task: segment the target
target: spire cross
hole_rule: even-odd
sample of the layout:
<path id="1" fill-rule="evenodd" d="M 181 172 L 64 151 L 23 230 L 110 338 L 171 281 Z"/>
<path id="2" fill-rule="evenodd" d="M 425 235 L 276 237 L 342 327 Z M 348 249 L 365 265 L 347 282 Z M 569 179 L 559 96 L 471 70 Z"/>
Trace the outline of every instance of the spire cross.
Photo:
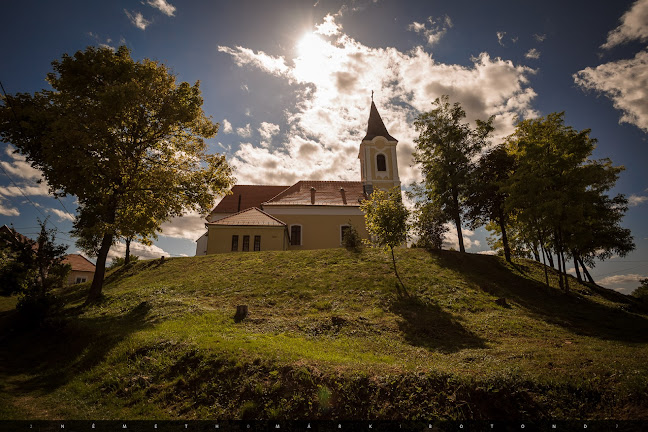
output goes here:
<path id="1" fill-rule="evenodd" d="M 373 98 L 374 92 L 373 89 L 371 93 L 371 99 L 373 103 Z"/>

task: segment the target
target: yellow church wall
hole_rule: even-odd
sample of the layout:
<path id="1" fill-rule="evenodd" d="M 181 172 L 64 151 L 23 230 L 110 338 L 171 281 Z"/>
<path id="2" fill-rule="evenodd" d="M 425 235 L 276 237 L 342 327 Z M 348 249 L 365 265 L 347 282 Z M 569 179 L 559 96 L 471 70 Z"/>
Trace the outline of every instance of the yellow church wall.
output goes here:
<path id="1" fill-rule="evenodd" d="M 286 250 L 288 243 L 285 227 L 271 226 L 239 226 L 217 225 L 208 227 L 208 235 L 207 254 L 233 252 L 231 248 L 233 235 L 238 235 L 238 252 L 242 252 L 243 242 L 243 236 L 250 235 L 249 251 L 254 253 L 254 237 L 257 235 L 261 236 L 261 242 L 260 247 L 261 251 L 268 250 Z"/>
<path id="2" fill-rule="evenodd" d="M 364 221 L 364 215 L 360 214 L 356 215 L 305 215 L 273 214 L 271 209 L 266 211 L 287 224 L 289 234 L 291 225 L 302 225 L 301 246 L 294 246 L 289 244 L 288 249 L 293 250 L 317 249 L 336 248 L 341 247 L 341 226 L 352 225 L 356 228 L 361 238 L 368 239 L 369 237 Z"/>

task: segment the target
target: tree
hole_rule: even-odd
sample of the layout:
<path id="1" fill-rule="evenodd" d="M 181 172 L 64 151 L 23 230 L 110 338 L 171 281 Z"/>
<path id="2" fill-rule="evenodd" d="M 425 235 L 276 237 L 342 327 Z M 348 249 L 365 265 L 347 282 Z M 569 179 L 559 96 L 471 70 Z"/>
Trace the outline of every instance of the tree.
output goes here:
<path id="1" fill-rule="evenodd" d="M 479 161 L 471 174 L 472 180 L 468 183 L 466 204 L 468 208 L 467 217 L 470 221 L 473 229 L 486 224 L 491 221 L 497 224 L 506 261 L 511 262 L 511 251 L 507 234 L 507 226 L 510 216 L 505 206 L 507 196 L 503 188 L 514 169 L 515 160 L 506 150 L 504 146 L 500 145 L 488 151 L 480 157 Z"/>
<path id="2" fill-rule="evenodd" d="M 137 62 L 132 59 L 128 49 L 122 45 L 114 52 L 107 48 L 90 47 L 71 56 L 66 55 L 52 63 L 54 71 L 46 75 L 52 90 L 9 96 L 0 108 L 0 136 L 14 145 L 34 167 L 42 171 L 52 193 L 59 196 L 75 195 L 79 203 L 73 234 L 79 238 L 77 244 L 87 252 L 97 256 L 97 265 L 87 303 L 97 300 L 101 295 L 107 255 L 111 246 L 118 237 L 138 236 L 147 239 L 156 234 L 162 222 L 190 210 L 208 213 L 216 195 L 228 189 L 234 181 L 224 156 L 207 154 L 205 139 L 213 137 L 219 128 L 203 112 L 199 84 L 176 83 L 175 76 L 163 65 L 147 59 Z"/>
<path id="3" fill-rule="evenodd" d="M 63 286 L 71 266 L 63 263 L 67 246 L 55 244 L 55 230 L 48 230 L 45 222 L 39 221 L 40 229 L 37 241 L 4 233 L 0 241 L 4 244 L 3 248 L 5 261 L 0 271 L 0 276 L 5 294 L 16 293 L 20 296 L 16 308 L 33 323 L 40 321 L 46 316 L 54 301 L 52 289 Z"/>
<path id="4" fill-rule="evenodd" d="M 517 124 L 515 133 L 508 138 L 507 149 L 514 156 L 516 169 L 510 176 L 504 189 L 507 194 L 506 209 L 516 214 L 518 222 L 527 233 L 535 234 L 543 255 L 556 254 L 559 273 L 559 284 L 565 291 L 569 289 L 566 273 L 566 257 L 571 255 L 578 270 L 578 262 L 587 274 L 583 261 L 592 264 L 594 258 L 607 259 L 615 252 L 623 256 L 635 248 L 630 232 L 619 225 L 627 207 L 627 200 L 621 195 L 611 198 L 606 194 L 614 185 L 624 167 L 615 167 L 609 159 L 589 160 L 597 141 L 589 136 L 590 130 L 577 131 L 564 124 L 564 113 L 552 113 L 546 117 L 522 121 Z"/>
<path id="5" fill-rule="evenodd" d="M 640 286 L 637 288 L 632 292 L 632 296 L 636 297 L 645 302 L 648 302 L 648 278 L 644 279 L 640 279 Z"/>
<path id="6" fill-rule="evenodd" d="M 113 258 L 110 265 L 107 269 L 113 269 L 133 263 L 139 261 L 139 256 L 135 255 L 130 255 L 129 258 L 129 262 L 126 262 L 126 259 L 121 257 L 117 257 Z"/>
<path id="7" fill-rule="evenodd" d="M 429 249 L 442 249 L 444 239 L 445 235 L 448 231 L 446 224 L 448 220 L 439 204 L 428 199 L 426 192 L 420 185 L 412 185 L 411 190 L 407 192 L 408 197 L 415 201 L 412 226 L 414 235 L 418 237 L 417 246 Z"/>
<path id="8" fill-rule="evenodd" d="M 486 121 L 477 120 L 473 130 L 468 123 L 461 122 L 467 115 L 458 102 L 451 106 L 447 95 L 433 101 L 433 110 L 419 114 L 414 124 L 419 136 L 415 141 L 416 145 L 414 160 L 420 165 L 424 179 L 423 183 L 430 199 L 440 207 L 448 220 L 452 220 L 456 227 L 460 251 L 465 252 L 461 227 L 463 210 L 461 201 L 465 198 L 473 157 L 487 144 L 489 135 L 494 129 L 492 125 L 493 116 Z"/>
<path id="9" fill-rule="evenodd" d="M 402 202 L 401 191 L 399 187 L 395 187 L 388 191 L 380 190 L 375 190 L 369 198 L 361 203 L 361 209 L 365 214 L 365 220 L 367 229 L 373 240 L 378 246 L 390 251 L 394 268 L 395 274 L 404 292 L 406 292 L 405 287 L 397 271 L 394 248 L 403 244 L 407 241 L 408 226 L 407 221 L 409 212 Z"/>
<path id="10" fill-rule="evenodd" d="M 362 247 L 362 239 L 356 228 L 352 224 L 350 220 L 347 228 L 343 233 L 342 242 L 344 247 L 348 250 L 354 252 L 360 252 Z"/>

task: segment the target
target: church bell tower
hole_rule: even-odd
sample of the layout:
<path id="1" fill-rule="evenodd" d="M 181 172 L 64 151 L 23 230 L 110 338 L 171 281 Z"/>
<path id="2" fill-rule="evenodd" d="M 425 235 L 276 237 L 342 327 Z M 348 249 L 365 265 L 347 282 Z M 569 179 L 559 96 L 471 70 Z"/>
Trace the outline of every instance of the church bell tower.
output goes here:
<path id="1" fill-rule="evenodd" d="M 373 93 L 366 135 L 361 142 L 358 156 L 361 166 L 361 179 L 364 191 L 368 196 L 376 189 L 388 190 L 396 186 L 400 187 L 401 183 L 399 179 L 396 150 L 397 140 L 389 134 L 377 109 L 373 100 Z"/>

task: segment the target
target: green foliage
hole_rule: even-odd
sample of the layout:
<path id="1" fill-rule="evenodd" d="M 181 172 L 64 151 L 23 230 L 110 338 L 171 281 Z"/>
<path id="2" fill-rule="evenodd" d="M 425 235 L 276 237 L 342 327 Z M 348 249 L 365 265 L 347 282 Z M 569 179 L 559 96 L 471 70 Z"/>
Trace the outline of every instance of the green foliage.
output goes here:
<path id="1" fill-rule="evenodd" d="M 648 303 L 648 278 L 640 280 L 640 286 L 637 288 L 632 292 L 632 296 L 633 296 L 642 300 Z"/>
<path id="2" fill-rule="evenodd" d="M 409 213 L 402 201 L 401 190 L 397 186 L 388 191 L 380 190 L 375 190 L 368 199 L 362 202 L 360 207 L 365 215 L 365 221 L 367 229 L 372 238 L 372 242 L 383 248 L 392 248 L 403 245 L 407 241 L 408 227 L 407 220 Z"/>
<path id="3" fill-rule="evenodd" d="M 565 256 L 569 255 L 592 266 L 594 258 L 605 259 L 615 254 L 623 256 L 635 248 L 630 231 L 619 226 L 627 207 L 627 200 L 621 195 L 611 198 L 606 194 L 614 185 L 624 167 L 615 167 L 609 159 L 595 160 L 589 159 L 595 148 L 596 140 L 589 137 L 590 130 L 576 131 L 572 127 L 564 125 L 564 113 L 551 113 L 547 117 L 521 121 L 516 127 L 516 132 L 508 138 L 507 146 L 510 154 L 515 160 L 515 169 L 502 188 L 507 197 L 504 211 L 516 214 L 516 220 L 527 239 L 533 239 L 542 250 L 555 253 L 561 273 L 565 273 Z M 568 288 L 568 279 L 564 278 L 564 289 Z M 562 276 L 559 283 L 563 286 Z"/>
<path id="4" fill-rule="evenodd" d="M 371 241 L 380 247 L 391 251 L 393 266 L 395 274 L 401 286 L 405 291 L 405 287 L 398 273 L 394 253 L 394 248 L 402 245 L 407 241 L 409 229 L 407 221 L 409 216 L 409 212 L 403 203 L 400 187 L 395 187 L 388 191 L 380 190 L 375 190 L 369 198 L 361 203 L 360 209 L 365 213 L 365 221 L 367 229 L 371 237 Z"/>
<path id="5" fill-rule="evenodd" d="M 434 100 L 432 111 L 421 113 L 413 123 L 420 136 L 415 139 L 416 149 L 413 160 L 420 165 L 424 179 L 423 184 L 429 200 L 442 210 L 446 219 L 454 222 L 457 230 L 460 251 L 465 252 L 461 229 L 463 209 L 462 201 L 466 196 L 474 157 L 488 142 L 489 136 L 493 130 L 493 116 L 486 121 L 478 120 L 473 130 L 468 123 L 463 123 L 466 114 L 457 101 L 451 107 L 448 95 Z"/>
<path id="6" fill-rule="evenodd" d="M 88 300 L 97 299 L 101 294 L 106 258 L 111 245 L 119 237 L 140 237 L 146 240 L 155 236 L 162 222 L 191 210 L 207 213 L 213 204 L 214 196 L 227 190 L 233 182 L 230 168 L 222 155 L 208 155 L 205 140 L 214 136 L 219 128 L 203 112 L 199 84 L 177 83 L 175 77 L 166 66 L 151 60 L 133 61 L 129 49 L 122 45 L 114 53 L 111 49 L 90 47 L 71 56 L 66 55 L 52 63 L 53 71 L 46 76 L 52 90 L 12 96 L 0 107 L 0 137 L 14 145 L 34 167 L 42 171 L 52 192 L 59 195 L 75 195 L 79 203 L 78 214 L 74 224 L 74 234 L 79 238 L 78 245 L 88 252 L 97 255 L 97 269 Z"/>
<path id="7" fill-rule="evenodd" d="M 7 291 L 20 294 L 16 308 L 21 314 L 25 322 L 31 325 L 39 323 L 49 314 L 57 302 L 51 290 L 64 286 L 70 266 L 62 262 L 64 258 L 67 245 L 55 245 L 55 231 L 46 229 L 46 222 L 39 222 L 41 229 L 37 240 L 23 239 L 3 239 L 9 241 L 7 248 L 13 252 L 13 262 L 8 265 L 8 269 L 16 272 L 11 281 L 3 276 L 3 282 L 7 281 L 13 284 Z"/>
<path id="8" fill-rule="evenodd" d="M 413 222 L 412 226 L 414 234 L 418 238 L 416 246 L 428 249 L 442 249 L 444 239 L 448 229 L 446 225 L 447 219 L 446 215 L 437 203 L 423 199 L 419 199 L 415 201 L 415 208 L 413 214 Z M 407 192 L 412 198 L 416 197 L 416 191 L 417 187 L 415 186 L 412 192 Z"/>
<path id="9" fill-rule="evenodd" d="M 348 228 L 344 235 L 342 241 L 344 247 L 348 250 L 355 252 L 359 252 L 362 247 L 362 239 L 359 234 L 356 228 L 352 225 L 350 221 L 349 222 Z"/>
<path id="10" fill-rule="evenodd" d="M 498 225 L 504 255 L 507 261 L 511 262 L 511 250 L 508 239 L 507 226 L 511 215 L 504 205 L 508 195 L 502 190 L 514 169 L 515 160 L 507 151 L 503 145 L 499 145 L 482 154 L 475 168 L 471 173 L 471 180 L 467 189 L 466 205 L 468 209 L 467 216 L 471 223 L 472 229 L 493 222 Z"/>
<path id="11" fill-rule="evenodd" d="M 110 265 L 107 269 L 114 269 L 125 265 L 125 258 L 123 257 L 117 257 L 113 258 Z M 139 261 L 140 257 L 136 255 L 130 255 L 130 263 L 134 263 L 138 261 Z"/>

